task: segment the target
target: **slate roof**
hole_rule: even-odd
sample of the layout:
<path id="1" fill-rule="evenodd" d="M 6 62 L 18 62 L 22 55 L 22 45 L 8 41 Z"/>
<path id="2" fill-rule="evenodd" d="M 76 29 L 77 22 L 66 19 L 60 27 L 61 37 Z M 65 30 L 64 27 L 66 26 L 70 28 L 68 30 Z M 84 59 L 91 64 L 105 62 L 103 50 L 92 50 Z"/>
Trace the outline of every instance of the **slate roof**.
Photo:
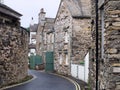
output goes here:
<path id="1" fill-rule="evenodd" d="M 29 32 L 27 28 L 21 26 L 21 28 L 20 26 L 21 30 L 25 30 L 23 31 Z"/>
<path id="2" fill-rule="evenodd" d="M 90 4 L 91 0 L 61 0 L 58 11 L 59 11 L 60 7 L 61 7 L 61 3 L 64 2 L 65 2 L 66 5 L 71 14 L 72 17 L 75 18 L 90 18 L 91 16 L 91 2 Z M 87 2 L 87 3 L 86 4 L 86 2 Z M 58 12 L 57 13 L 58 15 Z"/>
<path id="3" fill-rule="evenodd" d="M 46 18 L 45 27 L 45 29 L 52 29 L 54 24 L 54 18 Z"/>
<path id="4" fill-rule="evenodd" d="M 38 24 L 33 24 L 35 25 L 30 25 L 30 31 L 33 32 L 37 32 L 38 26 Z"/>
<path id="5" fill-rule="evenodd" d="M 21 19 L 19 18 L 23 15 L 17 12 L 11 8 L 5 5 L 0 3 L 0 13 L 10 16 L 15 17 L 13 18 Z"/>
<path id="6" fill-rule="evenodd" d="M 90 17 L 91 15 L 91 5 L 90 0 L 64 0 L 73 18 L 74 17 Z M 87 3 L 86 4 L 86 2 L 87 2 Z"/>

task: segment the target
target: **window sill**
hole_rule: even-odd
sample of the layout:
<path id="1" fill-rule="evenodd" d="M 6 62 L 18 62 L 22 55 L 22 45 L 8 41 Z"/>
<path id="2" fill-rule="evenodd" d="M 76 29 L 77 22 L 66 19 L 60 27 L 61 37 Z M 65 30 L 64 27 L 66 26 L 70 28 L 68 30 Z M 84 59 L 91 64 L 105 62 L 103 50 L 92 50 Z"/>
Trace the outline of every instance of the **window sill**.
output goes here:
<path id="1" fill-rule="evenodd" d="M 63 66 L 68 67 L 70 65 L 65 65 Z"/>

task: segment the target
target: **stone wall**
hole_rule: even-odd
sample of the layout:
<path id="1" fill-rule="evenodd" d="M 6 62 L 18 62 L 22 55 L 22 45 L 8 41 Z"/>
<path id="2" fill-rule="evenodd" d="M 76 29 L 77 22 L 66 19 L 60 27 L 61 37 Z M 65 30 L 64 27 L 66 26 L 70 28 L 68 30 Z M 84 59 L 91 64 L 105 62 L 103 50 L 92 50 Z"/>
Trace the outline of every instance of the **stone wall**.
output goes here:
<path id="1" fill-rule="evenodd" d="M 72 18 L 70 13 L 68 9 L 67 8 L 66 4 L 63 2 L 62 1 L 60 8 L 59 8 L 57 16 L 55 20 L 55 26 L 54 24 L 55 34 L 55 59 L 54 64 L 55 70 L 59 73 L 67 75 L 69 74 L 70 76 L 70 64 L 71 48 L 71 38 L 70 38 L 72 35 Z M 68 56 L 68 60 L 67 64 L 69 65 L 66 65 L 66 53 Z M 66 35 L 68 36 L 67 38 L 68 42 L 65 42 Z M 60 56 L 61 54 L 61 58 L 60 60 Z"/>
<path id="2" fill-rule="evenodd" d="M 73 14 L 69 6 L 70 3 L 70 5 L 73 4 L 74 6 L 74 1 L 67 1 L 63 0 L 60 5 L 56 19 L 54 29 L 55 27 L 55 70 L 62 74 L 69 74 L 69 76 L 71 72 L 70 71 L 71 62 L 75 64 L 80 64 L 80 62 L 83 62 L 85 55 L 86 55 L 91 44 L 91 37 L 90 24 L 90 20 L 91 20 L 89 16 L 83 16 L 85 15 L 77 16 L 73 16 Z M 66 63 L 66 55 L 68 55 L 68 63 Z M 77 9 L 77 6 L 73 7 L 76 9 Z M 87 1 L 85 5 L 89 3 Z M 75 12 L 74 14 L 76 14 Z M 61 56 L 62 54 L 62 58 Z M 69 65 L 66 65 L 67 64 Z"/>
<path id="3" fill-rule="evenodd" d="M 3 25 L 1 22 L 0 27 L 0 86 L 3 85 L 5 85 L 16 82 L 26 77 L 27 75 L 28 63 L 27 59 L 28 61 L 28 32 L 26 32 L 24 28 L 20 28 L 20 26 L 19 25 L 15 25 L 15 23 L 8 24 L 4 23 Z"/>
<path id="4" fill-rule="evenodd" d="M 45 24 L 43 30 L 42 34 L 43 32 L 43 48 L 42 53 L 44 54 L 42 54 L 44 62 L 46 63 L 46 53 L 49 52 L 53 52 L 54 50 L 54 35 L 53 30 L 54 22 L 54 18 L 47 18 L 46 16 L 45 20 Z"/>
<path id="5" fill-rule="evenodd" d="M 105 47 L 104 45 L 105 51 L 105 63 L 107 63 L 108 69 L 106 69 L 110 72 L 109 73 L 107 72 L 105 73 L 108 73 L 109 79 L 110 80 L 105 81 L 107 82 L 109 81 L 108 85 L 106 89 L 113 90 L 113 89 L 118 90 L 120 89 L 120 50 L 119 52 L 120 48 L 120 8 L 119 4 L 120 6 L 120 1 L 118 0 L 109 0 L 111 1 L 106 0 L 105 11 L 105 17 L 106 15 L 105 20 Z"/>
<path id="6" fill-rule="evenodd" d="M 84 18 L 83 19 L 79 18 L 75 19 L 74 17 L 73 21 L 73 25 L 72 36 L 72 63 L 76 64 L 80 64 L 80 62 L 84 62 L 85 55 L 86 55 L 88 51 L 91 46 L 91 35 L 90 24 L 91 26 L 90 21 L 91 21 L 90 16 L 88 19 Z"/>
<path id="7" fill-rule="evenodd" d="M 42 56 L 43 62 L 45 63 L 46 62 L 45 57 L 46 59 L 46 52 L 50 51 L 54 51 L 53 50 L 54 43 L 53 45 L 54 41 L 54 37 L 52 29 L 53 31 L 54 19 L 55 18 L 46 18 L 45 16 L 45 20 L 42 22 L 41 20 L 41 23 L 38 23 L 38 26 L 36 34 L 36 54 Z M 39 19 L 41 19 L 40 17 Z"/>
<path id="8" fill-rule="evenodd" d="M 120 50 L 120 22 L 119 16 L 120 12 L 119 4 L 120 6 L 120 1 L 118 0 L 104 0 L 106 1 L 102 4 L 105 6 L 101 8 L 104 9 L 104 25 L 105 30 L 103 34 L 104 34 L 104 52 L 103 59 L 102 56 L 101 51 L 102 46 L 101 45 L 102 41 L 101 40 L 103 39 L 102 36 L 102 29 L 101 29 L 103 22 L 101 22 L 102 19 L 100 15 L 101 15 L 100 10 L 99 11 L 99 69 L 99 90 L 119 90 L 120 88 L 120 55 L 119 48 Z M 95 23 L 91 23 L 93 24 L 92 29 L 93 42 L 91 52 L 90 69 L 90 84 L 93 90 L 95 87 L 95 71 L 96 73 L 95 66 L 96 66 L 95 63 Z M 93 4 L 92 11 L 92 17 L 95 22 L 95 6 L 94 8 L 95 3 L 94 0 L 92 0 L 92 6 Z"/>

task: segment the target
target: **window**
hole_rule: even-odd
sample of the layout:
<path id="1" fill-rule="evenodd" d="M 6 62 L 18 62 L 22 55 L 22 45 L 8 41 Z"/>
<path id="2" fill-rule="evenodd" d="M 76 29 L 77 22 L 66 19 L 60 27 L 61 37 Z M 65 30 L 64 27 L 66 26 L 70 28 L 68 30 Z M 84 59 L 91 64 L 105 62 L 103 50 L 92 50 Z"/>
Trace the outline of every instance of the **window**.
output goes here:
<path id="1" fill-rule="evenodd" d="M 35 49 L 30 49 L 30 53 L 32 54 L 35 54 Z"/>
<path id="2" fill-rule="evenodd" d="M 36 44 L 36 39 L 31 39 L 31 43 Z"/>
<path id="3" fill-rule="evenodd" d="M 54 43 L 54 34 L 52 32 L 52 43 Z"/>
<path id="4" fill-rule="evenodd" d="M 68 65 L 69 64 L 68 59 L 68 54 L 65 54 L 65 64 Z"/>
<path id="5" fill-rule="evenodd" d="M 55 49 L 54 48 L 52 44 L 51 46 L 51 50 Z"/>
<path id="6" fill-rule="evenodd" d="M 104 9 L 103 7 L 100 11 L 101 15 L 101 57 L 103 60 L 104 56 L 104 30 L 105 32 L 104 24 L 105 26 L 104 19 Z"/>
<path id="7" fill-rule="evenodd" d="M 64 45 L 64 49 L 67 50 L 68 49 L 68 45 Z"/>
<path id="8" fill-rule="evenodd" d="M 45 41 L 47 41 L 46 37 L 47 39 L 46 34 L 45 32 L 44 35 L 44 44 L 48 43 Z"/>
<path id="9" fill-rule="evenodd" d="M 41 43 L 42 41 L 42 35 L 40 33 L 39 39 Z"/>
<path id="10" fill-rule="evenodd" d="M 52 33 L 50 33 L 50 44 L 52 41 Z"/>
<path id="11" fill-rule="evenodd" d="M 62 56 L 62 54 L 59 54 L 59 64 L 61 65 L 63 61 Z"/>
<path id="12" fill-rule="evenodd" d="M 50 42 L 50 34 L 46 35 L 48 36 L 47 40 L 49 44 Z"/>
<path id="13" fill-rule="evenodd" d="M 68 43 L 68 32 L 65 32 L 65 43 Z"/>
<path id="14" fill-rule="evenodd" d="M 50 45 L 48 43 L 47 48 L 47 50 L 50 50 Z"/>

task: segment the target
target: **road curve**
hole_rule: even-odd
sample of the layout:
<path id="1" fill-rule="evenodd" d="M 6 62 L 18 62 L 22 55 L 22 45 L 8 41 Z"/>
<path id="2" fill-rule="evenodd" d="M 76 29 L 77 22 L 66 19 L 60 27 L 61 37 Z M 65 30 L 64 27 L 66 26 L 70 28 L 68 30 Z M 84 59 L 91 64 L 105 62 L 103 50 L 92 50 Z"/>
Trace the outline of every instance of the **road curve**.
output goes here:
<path id="1" fill-rule="evenodd" d="M 18 86 L 12 88 L 6 89 L 4 90 L 76 90 L 74 84 L 67 80 L 61 77 L 54 75 L 44 72 L 37 71 L 33 70 L 30 70 L 30 73 L 36 77 L 33 81 L 29 82 L 29 83 Z"/>

